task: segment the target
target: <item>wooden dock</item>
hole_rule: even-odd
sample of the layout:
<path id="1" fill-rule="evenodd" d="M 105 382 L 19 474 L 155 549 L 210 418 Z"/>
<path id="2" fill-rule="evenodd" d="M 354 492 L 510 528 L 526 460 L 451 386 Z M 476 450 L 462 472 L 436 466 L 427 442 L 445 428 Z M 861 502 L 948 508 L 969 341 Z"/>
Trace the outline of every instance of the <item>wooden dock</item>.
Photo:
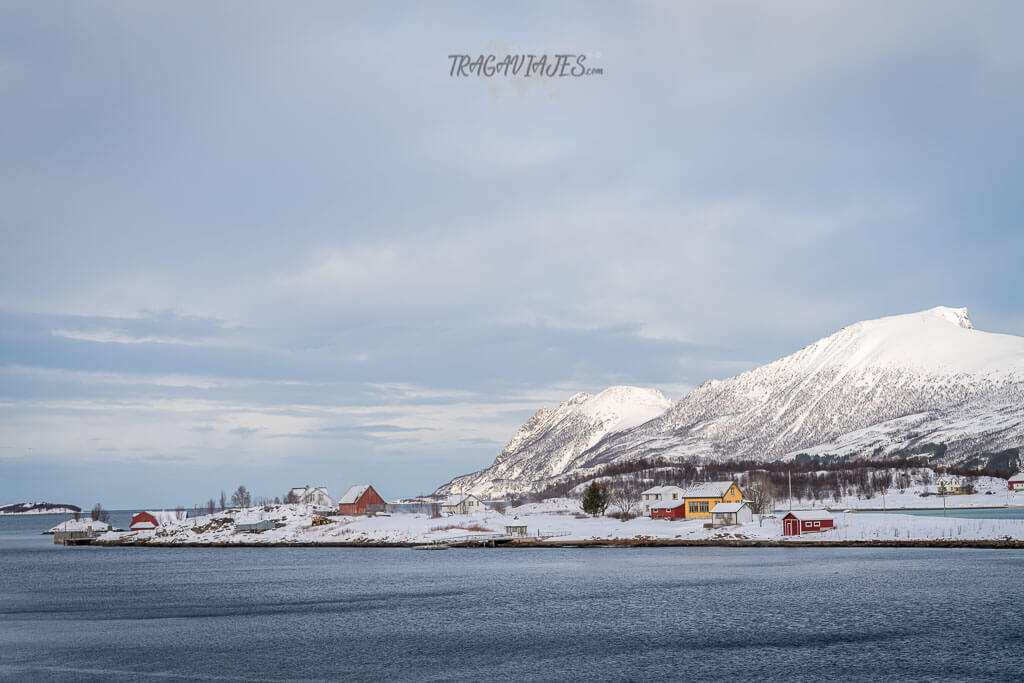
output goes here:
<path id="1" fill-rule="evenodd" d="M 90 531 L 59 531 L 54 533 L 54 543 L 62 545 L 91 545 L 100 534 Z"/>

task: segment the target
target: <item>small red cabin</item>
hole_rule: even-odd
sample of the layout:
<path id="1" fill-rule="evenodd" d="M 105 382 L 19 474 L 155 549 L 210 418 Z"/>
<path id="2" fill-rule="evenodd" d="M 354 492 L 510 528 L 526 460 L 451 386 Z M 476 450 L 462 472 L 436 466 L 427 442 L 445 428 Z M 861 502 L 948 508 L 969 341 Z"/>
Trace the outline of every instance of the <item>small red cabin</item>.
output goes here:
<path id="1" fill-rule="evenodd" d="M 1021 472 L 1014 475 L 1008 479 L 1008 490 L 1013 491 L 1020 490 L 1024 490 L 1024 472 Z"/>
<path id="2" fill-rule="evenodd" d="M 339 514 L 344 515 L 370 514 L 385 511 L 386 501 L 375 491 L 371 485 L 357 485 L 351 487 L 339 501 Z"/>
<path id="3" fill-rule="evenodd" d="M 681 519 L 685 518 L 685 500 L 677 500 L 673 501 L 663 501 L 651 504 L 650 513 L 652 519 Z"/>
<path id="4" fill-rule="evenodd" d="M 799 535 L 807 533 L 821 532 L 834 527 L 834 520 L 831 514 L 825 510 L 803 510 L 799 511 L 791 511 L 782 518 L 783 526 L 783 535 Z"/>

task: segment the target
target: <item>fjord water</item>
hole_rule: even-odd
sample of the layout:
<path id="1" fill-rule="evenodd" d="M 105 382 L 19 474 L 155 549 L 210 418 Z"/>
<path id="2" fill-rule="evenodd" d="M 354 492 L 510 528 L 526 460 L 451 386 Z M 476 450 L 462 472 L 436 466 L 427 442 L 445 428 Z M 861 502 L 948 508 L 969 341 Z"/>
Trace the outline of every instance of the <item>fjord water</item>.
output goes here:
<path id="1" fill-rule="evenodd" d="M 403 549 L 169 549 L 67 548 L 8 524 L 0 534 L 0 680 L 143 680 L 148 679 L 297 681 L 326 680 L 716 680 L 922 680 L 1017 680 L 1022 629 L 1017 601 L 1024 552 L 1013 550 L 894 549 L 753 549 L 717 548 L 457 550 L 426 552 Z"/>

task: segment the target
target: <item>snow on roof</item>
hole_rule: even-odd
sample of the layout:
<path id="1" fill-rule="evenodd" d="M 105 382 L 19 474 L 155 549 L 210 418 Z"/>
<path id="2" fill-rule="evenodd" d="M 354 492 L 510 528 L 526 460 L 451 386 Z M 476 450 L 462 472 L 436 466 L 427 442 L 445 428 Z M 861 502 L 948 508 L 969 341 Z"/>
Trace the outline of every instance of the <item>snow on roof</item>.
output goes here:
<path id="1" fill-rule="evenodd" d="M 1008 479 L 1009 482 L 1024 481 L 1024 472 L 1019 472 Z"/>
<path id="2" fill-rule="evenodd" d="M 713 482 L 707 482 L 694 484 L 685 491 L 684 497 L 689 498 L 706 498 L 723 497 L 734 483 L 733 481 L 717 481 Z"/>
<path id="3" fill-rule="evenodd" d="M 675 485 L 662 485 L 660 486 L 655 486 L 642 492 L 644 494 L 653 494 L 669 492 L 675 490 L 681 491 L 684 490 L 680 487 Z"/>
<path id="4" fill-rule="evenodd" d="M 338 500 L 339 504 L 354 504 L 361 498 L 370 487 L 370 485 L 354 485 L 348 489 L 348 491 Z"/>
<path id="5" fill-rule="evenodd" d="M 166 510 L 154 511 L 146 511 L 146 513 L 153 516 L 158 525 L 167 525 L 176 523 L 176 522 L 187 519 L 187 511 L 181 510 L 176 510 L 170 511 Z M 138 522 L 135 526 L 141 526 Z"/>
<path id="6" fill-rule="evenodd" d="M 652 503 L 650 507 L 653 509 L 673 509 L 679 506 L 684 504 L 685 500 L 672 500 L 670 501 L 663 501 Z"/>
<path id="7" fill-rule="evenodd" d="M 826 510 L 793 510 L 787 513 L 787 516 L 791 514 L 800 520 L 832 520 L 833 518 L 832 514 Z"/>
<path id="8" fill-rule="evenodd" d="M 724 502 L 716 504 L 712 510 L 712 514 L 723 513 L 737 513 L 747 504 L 744 502 Z"/>

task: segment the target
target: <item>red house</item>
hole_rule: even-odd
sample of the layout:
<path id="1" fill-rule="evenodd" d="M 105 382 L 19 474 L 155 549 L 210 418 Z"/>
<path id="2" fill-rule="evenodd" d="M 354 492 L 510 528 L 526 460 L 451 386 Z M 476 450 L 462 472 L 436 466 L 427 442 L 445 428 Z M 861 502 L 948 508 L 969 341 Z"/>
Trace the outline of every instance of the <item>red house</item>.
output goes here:
<path id="1" fill-rule="evenodd" d="M 1024 489 L 1024 472 L 1021 472 L 1014 475 L 1008 479 L 1008 489 L 1012 491 Z"/>
<path id="2" fill-rule="evenodd" d="M 385 511 L 386 501 L 369 485 L 357 485 L 351 487 L 339 501 L 339 514 L 346 515 L 371 514 Z"/>
<path id="3" fill-rule="evenodd" d="M 134 515 L 128 528 L 132 531 L 152 530 L 162 525 L 167 525 L 187 518 L 187 513 L 184 511 L 144 511 Z"/>
<path id="4" fill-rule="evenodd" d="M 681 519 L 685 518 L 685 500 L 668 500 L 652 503 L 650 509 L 650 514 L 652 519 Z"/>
<path id="5" fill-rule="evenodd" d="M 801 510 L 799 511 L 791 511 L 782 518 L 783 524 L 783 535 L 791 536 L 824 531 L 834 527 L 834 520 L 831 514 L 825 510 Z"/>

